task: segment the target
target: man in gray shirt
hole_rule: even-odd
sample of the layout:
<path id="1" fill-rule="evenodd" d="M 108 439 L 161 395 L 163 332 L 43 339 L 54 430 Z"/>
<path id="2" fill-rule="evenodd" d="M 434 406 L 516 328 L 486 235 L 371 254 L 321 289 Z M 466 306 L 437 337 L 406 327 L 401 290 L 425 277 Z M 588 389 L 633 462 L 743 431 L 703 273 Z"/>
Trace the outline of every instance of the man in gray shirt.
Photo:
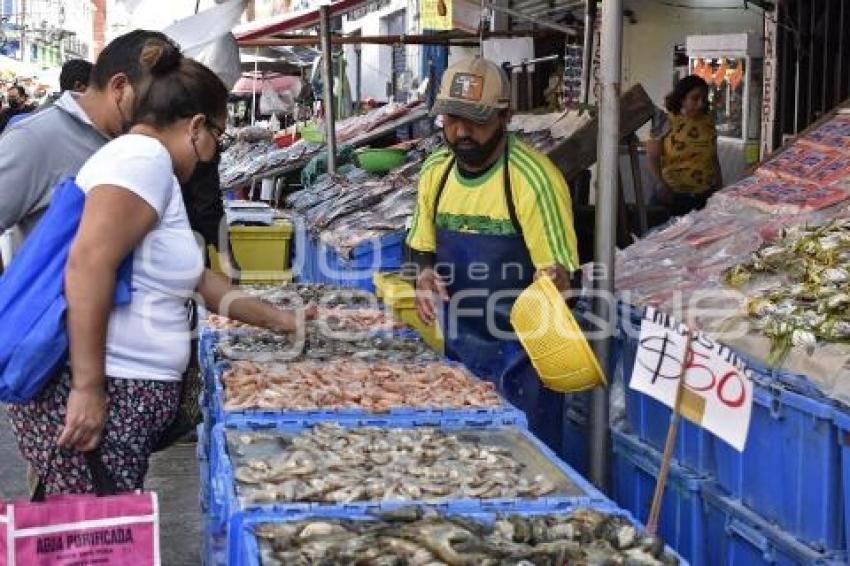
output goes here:
<path id="1" fill-rule="evenodd" d="M 82 94 L 65 92 L 53 106 L 9 127 L 0 138 L 0 233 L 17 225 L 26 238 L 49 204 L 55 186 L 66 177 L 76 175 L 83 164 L 105 143 L 128 130 L 132 118 L 135 94 L 144 89 L 147 77 L 139 62 L 142 48 L 149 39 L 166 37 L 158 32 L 136 30 L 113 40 L 101 53 L 92 71 L 90 87 Z"/>

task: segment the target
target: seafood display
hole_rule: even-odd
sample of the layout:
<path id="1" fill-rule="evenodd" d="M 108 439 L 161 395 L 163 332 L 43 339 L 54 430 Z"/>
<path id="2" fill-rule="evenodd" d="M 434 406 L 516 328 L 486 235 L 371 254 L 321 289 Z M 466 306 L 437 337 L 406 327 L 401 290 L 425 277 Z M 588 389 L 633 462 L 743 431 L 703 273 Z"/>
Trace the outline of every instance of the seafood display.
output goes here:
<path id="1" fill-rule="evenodd" d="M 421 101 L 416 101 L 410 104 L 404 104 L 392 102 L 371 111 L 364 115 L 354 116 L 337 122 L 335 126 L 337 143 L 343 143 L 363 134 L 404 116 L 422 105 Z"/>
<path id="2" fill-rule="evenodd" d="M 394 318 L 391 312 L 380 308 L 377 298 L 370 292 L 317 283 L 292 283 L 281 285 L 251 285 L 240 287 L 242 291 L 280 308 L 301 308 L 311 303 L 317 307 L 316 323 L 331 331 L 349 331 L 353 332 L 390 331 L 406 328 L 404 323 Z M 207 317 L 207 326 L 217 330 L 225 330 L 240 329 L 260 331 L 261 329 L 223 316 L 212 314 Z"/>
<path id="3" fill-rule="evenodd" d="M 623 564 L 654 566 L 678 564 L 678 559 L 666 553 L 663 541 L 657 537 L 642 533 L 625 517 L 585 508 L 576 509 L 570 513 L 526 516 L 515 515 L 499 516 L 492 523 L 461 516 L 443 515 L 413 507 L 379 514 L 371 520 L 317 518 L 303 521 L 261 524 L 254 530 L 259 542 L 260 560 L 262 566 L 330 564 L 401 564 L 438 566 L 481 565 L 486 566 Z"/>
<path id="4" fill-rule="evenodd" d="M 407 328 L 404 323 L 394 318 L 391 312 L 374 308 L 321 307 L 317 307 L 316 323 L 324 325 L 331 332 L 367 332 L 382 331 L 387 332 Z M 242 329 L 260 331 L 260 328 L 218 315 L 209 315 L 207 322 L 209 327 L 218 330 Z"/>
<path id="5" fill-rule="evenodd" d="M 841 218 L 816 227 L 798 226 L 785 230 L 778 244 L 764 247 L 753 253 L 749 261 L 732 267 L 725 272 L 725 281 L 732 286 L 742 286 L 757 277 L 775 277 L 776 284 L 748 294 L 747 312 L 761 332 L 771 339 L 772 347 L 768 360 L 772 364 L 780 363 L 792 346 L 814 346 L 820 341 L 850 343 L 850 252 L 850 218 Z"/>
<path id="6" fill-rule="evenodd" d="M 222 153 L 221 161 L 219 167 L 221 186 L 226 188 L 244 185 L 250 182 L 252 178 L 265 172 L 288 165 L 304 162 L 318 153 L 322 148 L 324 144 L 309 142 L 302 139 L 285 148 L 279 148 L 270 141 L 253 142 L 237 141 Z"/>
<path id="7" fill-rule="evenodd" d="M 426 365 L 381 363 L 369 364 L 357 361 L 336 360 L 320 364 L 310 362 L 285 364 L 279 367 L 263 366 L 248 362 L 233 362 L 222 375 L 225 397 L 225 410 L 265 409 L 278 410 L 342 409 L 353 408 L 376 412 L 385 412 L 398 407 L 457 409 L 476 407 L 497 407 L 502 403 L 492 383 L 478 380 L 462 367 L 441 362 L 434 362 Z"/>
<path id="8" fill-rule="evenodd" d="M 617 292 L 628 293 L 628 300 L 637 304 L 651 304 L 684 318 L 687 313 L 674 311 L 678 308 L 685 309 L 689 299 L 696 291 L 723 289 L 725 271 L 748 261 L 751 255 L 762 247 L 770 247 L 781 235 L 782 231 L 796 225 L 822 225 L 844 214 L 850 194 L 850 148 L 838 140 L 841 133 L 850 129 L 850 116 L 839 115 L 781 151 L 757 169 L 755 174 L 719 191 L 710 199 L 706 208 L 674 220 L 618 253 L 615 275 Z"/>
<path id="9" fill-rule="evenodd" d="M 278 334 L 270 331 L 234 331 L 219 338 L 216 347 L 222 357 L 232 360 L 244 360 L 258 362 L 286 361 L 290 362 L 301 361 L 324 362 L 343 358 L 352 360 L 375 361 L 387 361 L 399 363 L 426 363 L 438 361 L 441 357 L 419 338 L 413 335 L 378 334 L 361 332 L 332 332 L 320 320 L 308 325 L 304 336 Z"/>
<path id="10" fill-rule="evenodd" d="M 290 307 L 310 303 L 329 308 L 342 307 L 377 307 L 377 298 L 371 293 L 362 290 L 342 287 L 321 283 L 290 283 L 281 285 L 247 285 L 239 287 L 242 291 L 258 297 L 265 301 L 280 307 Z"/>
<path id="11" fill-rule="evenodd" d="M 423 161 L 444 144 L 441 135 L 435 134 L 421 139 L 409 146 L 407 163 L 384 176 L 371 176 L 359 170 L 351 174 L 320 177 L 312 186 L 291 194 L 285 204 L 303 217 L 309 230 L 345 257 L 349 254 L 350 250 L 368 240 L 404 229 L 415 208 L 419 173 Z M 549 117 L 537 127 L 534 116 L 516 116 L 513 123 L 523 139 L 541 151 L 548 151 L 557 146 L 565 132 L 551 125 L 567 123 L 557 117 Z"/>
<path id="12" fill-rule="evenodd" d="M 549 494 L 580 494 L 581 490 L 546 460 L 547 469 L 529 470 L 533 445 L 525 442 L 526 454 L 515 454 L 524 438 L 513 428 L 477 430 L 466 429 L 451 433 L 431 427 L 409 428 L 381 428 L 377 427 L 345 428 L 335 423 L 323 423 L 296 433 L 252 433 L 230 430 L 226 432 L 229 453 L 233 462 L 237 496 L 244 505 L 285 502 L 314 502 L 337 504 L 365 501 L 421 501 L 434 502 L 455 498 L 536 498 Z"/>
<path id="13" fill-rule="evenodd" d="M 670 221 L 617 254 L 615 284 L 620 301 L 638 306 L 651 305 L 696 329 L 703 330 L 751 359 L 781 369 L 778 379 L 790 379 L 794 387 L 809 387 L 836 401 L 850 405 L 850 348 L 850 317 L 847 310 L 850 285 L 845 280 L 850 251 L 846 245 L 850 195 L 850 146 L 843 137 L 850 129 L 850 115 L 838 114 L 776 153 L 752 175 L 712 195 L 704 209 Z"/>
<path id="14" fill-rule="evenodd" d="M 311 186 L 290 194 L 286 200 L 286 206 L 303 218 L 307 229 L 346 257 L 350 250 L 366 240 L 404 229 L 408 220 L 412 216 L 416 200 L 418 177 L 422 162 L 442 144 L 440 135 L 433 135 L 417 141 L 409 146 L 407 163 L 383 176 L 369 175 L 358 169 L 344 175 L 322 175 Z"/>
<path id="15" fill-rule="evenodd" d="M 323 143 L 308 142 L 302 139 L 285 148 L 278 148 L 271 140 L 271 136 L 264 136 L 258 127 L 245 128 L 237 134 L 237 141 L 222 153 L 219 169 L 222 187 L 237 187 L 250 182 L 253 177 L 287 165 L 303 163 L 319 153 L 324 147 Z M 416 106 L 391 103 L 361 116 L 356 116 L 336 122 L 337 143 L 343 143 L 411 112 Z"/>

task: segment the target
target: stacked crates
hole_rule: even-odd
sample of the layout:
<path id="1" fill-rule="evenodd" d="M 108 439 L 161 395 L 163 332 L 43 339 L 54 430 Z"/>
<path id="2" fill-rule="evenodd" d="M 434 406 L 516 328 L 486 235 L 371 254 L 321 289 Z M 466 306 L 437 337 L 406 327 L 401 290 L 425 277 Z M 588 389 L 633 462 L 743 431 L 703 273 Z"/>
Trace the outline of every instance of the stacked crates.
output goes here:
<path id="1" fill-rule="evenodd" d="M 778 380 L 762 368 L 751 366 L 756 376 L 751 421 L 746 446 L 742 453 L 687 420 L 680 421 L 673 453 L 673 464 L 664 504 L 678 511 L 661 519 L 661 533 L 691 564 L 835 564 L 846 558 L 848 537 L 844 527 L 846 503 L 842 501 L 841 441 L 834 407 L 823 400 L 792 390 L 784 380 Z M 615 500 L 641 519 L 646 517 L 671 417 L 671 408 L 628 387 L 637 352 L 641 310 L 623 307 L 613 350 L 626 381 L 626 421 L 613 431 Z"/>

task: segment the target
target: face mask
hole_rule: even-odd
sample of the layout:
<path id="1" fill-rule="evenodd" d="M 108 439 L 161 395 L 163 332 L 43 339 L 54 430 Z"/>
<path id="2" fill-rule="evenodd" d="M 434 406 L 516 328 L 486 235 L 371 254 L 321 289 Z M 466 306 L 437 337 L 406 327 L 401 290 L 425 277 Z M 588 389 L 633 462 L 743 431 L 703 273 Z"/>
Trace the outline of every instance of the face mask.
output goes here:
<path id="1" fill-rule="evenodd" d="M 212 159 L 208 160 L 203 160 L 200 155 L 197 146 L 196 141 L 192 138 L 192 146 L 197 160 L 190 177 L 186 183 L 186 187 L 198 179 L 206 177 L 206 175 L 210 173 L 210 170 L 218 167 L 219 157 L 217 149 Z"/>
<path id="2" fill-rule="evenodd" d="M 193 186 L 199 183 L 203 182 L 203 180 L 208 179 L 213 172 L 218 170 L 218 154 L 211 161 L 203 161 L 199 159 L 197 162 L 190 178 L 185 184 L 186 187 Z"/>
<path id="3" fill-rule="evenodd" d="M 468 167 L 478 168 L 482 166 L 490 159 L 500 143 L 504 135 L 504 128 L 500 128 L 483 145 L 470 138 L 460 138 L 453 144 L 449 142 L 444 133 L 444 137 L 452 151 L 460 163 Z M 458 144 L 463 141 L 468 143 L 468 147 L 459 147 Z"/>

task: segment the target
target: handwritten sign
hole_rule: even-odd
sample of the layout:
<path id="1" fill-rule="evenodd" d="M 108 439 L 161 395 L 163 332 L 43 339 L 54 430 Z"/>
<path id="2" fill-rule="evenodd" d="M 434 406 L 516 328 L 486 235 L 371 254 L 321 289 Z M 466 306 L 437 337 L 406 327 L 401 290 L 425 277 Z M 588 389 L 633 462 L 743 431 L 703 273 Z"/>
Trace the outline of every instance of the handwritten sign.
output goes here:
<path id="1" fill-rule="evenodd" d="M 753 396 L 752 373 L 734 351 L 699 332 L 691 332 L 687 327 L 653 308 L 647 307 L 642 323 L 638 351 L 629 387 L 654 398 L 670 407 L 675 407 L 683 364 L 685 368 L 679 407 L 682 416 L 706 429 L 740 451 L 744 449 L 749 426 Z M 687 347 L 689 333 L 691 338 L 689 353 Z"/>

